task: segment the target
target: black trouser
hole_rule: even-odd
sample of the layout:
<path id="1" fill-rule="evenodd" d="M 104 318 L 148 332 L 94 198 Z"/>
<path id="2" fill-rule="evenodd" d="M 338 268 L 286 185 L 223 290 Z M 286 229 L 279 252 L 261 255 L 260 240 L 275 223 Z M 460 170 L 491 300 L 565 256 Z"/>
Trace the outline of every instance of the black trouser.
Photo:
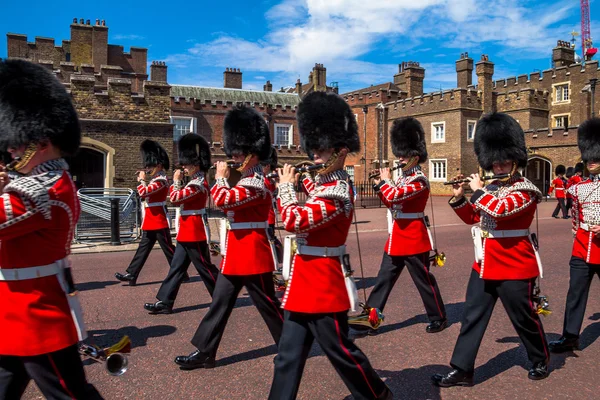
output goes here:
<path id="1" fill-rule="evenodd" d="M 600 276 L 600 265 L 586 263 L 583 259 L 572 256 L 570 262 L 570 279 L 569 288 L 566 301 L 563 332 L 564 337 L 576 338 L 579 337 L 582 324 L 585 312 L 591 283 L 594 275 Z"/>
<path id="2" fill-rule="evenodd" d="M 238 295 L 242 288 L 246 288 L 253 302 L 266 324 L 276 344 L 279 343 L 283 324 L 283 316 L 279 301 L 275 296 L 275 291 L 271 272 L 254 275 L 227 275 L 219 274 L 214 291 L 211 305 L 209 310 L 202 320 L 190 343 L 195 346 L 204 354 L 215 357 L 220 342 L 229 317 L 234 307 Z"/>
<path id="3" fill-rule="evenodd" d="M 566 218 L 568 214 L 567 209 L 565 203 L 565 199 L 563 198 L 557 198 L 558 203 L 553 213 L 552 212 L 552 217 L 557 217 L 559 212 L 559 210 L 561 210 L 563 215 L 563 218 Z"/>
<path id="4" fill-rule="evenodd" d="M 428 252 L 411 256 L 391 256 L 384 252 L 380 268 L 375 285 L 367 301 L 369 307 L 377 308 L 383 311 L 389 296 L 404 267 L 406 266 L 414 283 L 418 290 L 426 310 L 429 320 L 433 321 L 446 319 L 446 313 L 444 304 L 435 277 L 430 271 L 428 259 Z"/>
<path id="5" fill-rule="evenodd" d="M 193 264 L 201 277 L 209 293 L 212 297 L 215 287 L 216 281 L 219 271 L 216 266 L 211 263 L 210 252 L 206 241 L 200 242 L 177 242 L 170 269 L 157 294 L 157 299 L 172 306 L 174 303 L 183 280 L 186 275 L 190 262 Z"/>
<path id="6" fill-rule="evenodd" d="M 476 357 L 483 337 L 492 314 L 496 301 L 500 299 L 513 325 L 525 347 L 530 361 L 534 363 L 549 360 L 549 355 L 547 343 L 542 324 L 538 315 L 532 299 L 535 282 L 535 278 L 523 280 L 485 280 L 480 278 L 477 272 L 473 270 L 468 284 L 460 333 L 451 360 L 451 366 L 467 371 L 473 371 Z"/>
<path id="7" fill-rule="evenodd" d="M 275 359 L 275 367 L 274 376 L 269 398 L 271 400 L 284 400 L 296 398 L 305 363 L 314 340 L 316 339 L 322 349 L 352 394 L 355 399 L 376 399 L 386 392 L 386 386 L 372 367 L 367 357 L 348 337 L 348 329 L 347 312 L 343 312 L 323 314 L 309 314 L 285 311 L 284 327 L 278 349 L 278 354 Z"/>
<path id="8" fill-rule="evenodd" d="M 566 200 L 566 210 L 568 215 L 571 211 L 572 212 L 571 210 L 573 202 L 573 198 L 568 197 Z"/>
<path id="9" fill-rule="evenodd" d="M 31 379 L 33 379 L 45 398 L 52 400 L 91 399 L 103 399 L 95 387 L 87 382 L 82 362 L 76 344 L 51 353 L 34 356 L 0 356 L 0 400 L 11 400 L 20 399 Z"/>
<path id="10" fill-rule="evenodd" d="M 170 266 L 171 265 L 174 253 L 174 247 L 171 238 L 170 228 L 166 228 L 158 230 L 142 230 L 142 237 L 137 250 L 126 272 L 131 274 L 137 278 L 157 240 Z"/>

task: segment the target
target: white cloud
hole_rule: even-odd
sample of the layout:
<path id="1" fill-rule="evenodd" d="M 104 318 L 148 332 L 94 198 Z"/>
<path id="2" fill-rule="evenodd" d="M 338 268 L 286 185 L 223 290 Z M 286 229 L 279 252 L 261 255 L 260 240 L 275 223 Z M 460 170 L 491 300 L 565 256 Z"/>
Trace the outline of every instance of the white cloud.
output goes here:
<path id="1" fill-rule="evenodd" d="M 134 34 L 117 34 L 111 37 L 115 40 L 142 40 L 146 38 L 143 36 L 138 35 Z"/>
<path id="2" fill-rule="evenodd" d="M 531 0 L 379 0 L 375 1 L 353 0 L 282 0 L 265 14 L 271 30 L 261 41 L 249 41 L 223 33 L 211 42 L 193 45 L 187 53 L 168 57 L 167 62 L 175 67 L 200 66 L 234 67 L 267 75 L 275 85 L 292 85 L 299 76 L 303 82 L 315 62 L 322 63 L 327 67 L 329 80 L 339 81 L 342 91 L 392 80 L 393 74 L 397 72 L 397 64 L 377 64 L 361 60 L 376 49 L 389 48 L 390 61 L 419 52 L 435 52 L 442 48 L 456 48 L 458 53 L 467 49 L 474 54 L 486 44 L 492 44 L 501 48 L 504 54 L 528 58 L 546 58 L 557 39 L 563 39 L 572 28 L 559 24 L 578 5 L 566 0 L 544 2 L 531 9 Z M 449 84 L 456 79 L 453 65 L 432 64 L 427 70 L 427 78 L 435 83 Z"/>

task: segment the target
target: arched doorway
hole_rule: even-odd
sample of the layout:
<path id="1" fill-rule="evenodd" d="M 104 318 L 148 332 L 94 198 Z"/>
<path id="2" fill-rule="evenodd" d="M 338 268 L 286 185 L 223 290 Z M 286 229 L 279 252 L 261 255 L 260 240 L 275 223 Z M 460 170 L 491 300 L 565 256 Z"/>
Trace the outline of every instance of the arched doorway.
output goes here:
<path id="1" fill-rule="evenodd" d="M 543 194 L 547 194 L 549 189 L 552 178 L 552 163 L 547 159 L 540 156 L 534 156 L 529 158 L 526 170 L 525 171 L 525 177 L 533 183 L 541 190 Z"/>
<path id="2" fill-rule="evenodd" d="M 77 189 L 86 188 L 100 188 L 105 187 L 106 154 L 98 150 L 86 147 L 81 147 L 75 156 L 65 158 L 69 165 L 71 174 L 76 185 Z"/>

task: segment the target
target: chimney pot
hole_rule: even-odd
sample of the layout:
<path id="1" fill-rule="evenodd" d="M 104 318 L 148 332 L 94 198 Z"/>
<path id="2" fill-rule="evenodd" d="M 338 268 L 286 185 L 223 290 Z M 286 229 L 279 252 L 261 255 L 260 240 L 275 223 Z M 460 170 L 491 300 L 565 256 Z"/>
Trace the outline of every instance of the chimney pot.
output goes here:
<path id="1" fill-rule="evenodd" d="M 98 19 L 96 19 L 95 24 L 96 26 L 100 25 L 100 20 Z"/>
<path id="2" fill-rule="evenodd" d="M 82 24 L 84 24 L 84 20 L 82 17 L 80 20 L 80 24 L 84 25 Z"/>
<path id="3" fill-rule="evenodd" d="M 102 26 L 106 26 L 105 20 L 102 20 L 101 22 Z"/>
<path id="4" fill-rule="evenodd" d="M 91 25 L 91 23 L 89 19 L 86 20 L 86 25 Z"/>
<path id="5" fill-rule="evenodd" d="M 77 24 L 75 23 L 77 23 L 77 18 L 73 18 L 73 23 Z"/>

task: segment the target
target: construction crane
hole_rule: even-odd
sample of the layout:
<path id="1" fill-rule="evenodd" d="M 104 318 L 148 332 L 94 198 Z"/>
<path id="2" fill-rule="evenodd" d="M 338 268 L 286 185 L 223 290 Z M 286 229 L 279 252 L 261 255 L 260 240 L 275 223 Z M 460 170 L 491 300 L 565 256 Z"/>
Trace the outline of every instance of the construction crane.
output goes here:
<path id="1" fill-rule="evenodd" d="M 581 8 L 581 29 L 582 51 L 583 59 L 588 62 L 597 52 L 597 48 L 594 48 L 591 36 L 590 9 L 589 0 L 580 0 Z"/>

